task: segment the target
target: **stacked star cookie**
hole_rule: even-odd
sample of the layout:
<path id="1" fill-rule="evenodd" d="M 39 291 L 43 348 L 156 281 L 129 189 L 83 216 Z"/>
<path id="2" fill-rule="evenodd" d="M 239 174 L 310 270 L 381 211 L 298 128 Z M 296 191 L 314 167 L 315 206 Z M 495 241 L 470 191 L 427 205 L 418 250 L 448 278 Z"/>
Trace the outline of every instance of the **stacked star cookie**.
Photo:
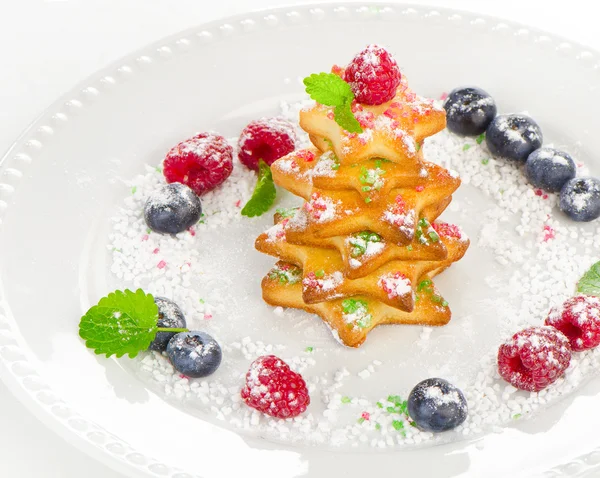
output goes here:
<path id="1" fill-rule="evenodd" d="M 381 324 L 403 324 L 444 325 L 451 319 L 451 313 L 447 303 L 433 285 L 432 278 L 463 257 L 470 243 L 459 227 L 436 221 L 451 201 L 451 196 L 460 184 L 460 179 L 447 170 L 424 160 L 421 147 L 423 140 L 445 128 L 445 112 L 431 101 L 414 94 L 403 77 L 393 100 L 374 106 L 354 104 L 353 111 L 362 128 L 362 134 L 350 133 L 339 126 L 334 119 L 333 108 L 318 103 L 300 112 L 300 125 L 309 134 L 313 147 L 291 153 L 275 162 L 271 167 L 274 181 L 280 186 L 305 200 L 301 208 L 283 211 L 275 215 L 275 225 L 257 238 L 256 247 L 259 251 L 276 257 L 280 260 L 262 281 L 263 299 L 271 305 L 302 309 L 319 315 L 346 346 L 357 347 L 363 343 L 369 331 Z"/>

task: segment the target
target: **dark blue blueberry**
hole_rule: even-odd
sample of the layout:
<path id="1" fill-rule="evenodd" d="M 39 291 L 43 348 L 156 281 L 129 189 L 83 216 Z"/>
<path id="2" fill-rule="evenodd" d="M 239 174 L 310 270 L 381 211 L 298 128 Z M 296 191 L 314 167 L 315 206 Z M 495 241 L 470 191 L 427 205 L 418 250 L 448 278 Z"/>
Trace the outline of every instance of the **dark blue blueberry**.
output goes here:
<path id="1" fill-rule="evenodd" d="M 188 186 L 180 183 L 171 183 L 154 192 L 148 199 L 145 205 L 144 211 L 144 215 L 146 223 L 151 230 L 155 232 L 174 235 L 187 229 L 198 222 L 201 216 L 202 211 L 200 199 Z"/>
<path id="2" fill-rule="evenodd" d="M 186 320 L 179 306 L 172 301 L 162 297 L 155 297 L 155 302 L 158 307 L 159 318 L 157 323 L 158 327 L 165 328 L 186 328 Z M 176 333 L 162 332 L 158 332 L 153 342 L 150 344 L 149 349 L 162 352 L 166 350 L 167 345 L 169 341 Z"/>
<path id="3" fill-rule="evenodd" d="M 411 392 L 408 399 L 408 412 L 417 427 L 423 430 L 433 432 L 441 432 L 453 429 L 465 421 L 468 411 L 466 399 L 461 391 L 445 380 L 437 378 L 429 378 L 416 385 Z"/>
<path id="4" fill-rule="evenodd" d="M 551 148 L 547 147 L 538 149 L 531 153 L 527 159 L 525 167 L 525 173 L 528 180 L 533 186 L 551 192 L 556 192 L 560 191 L 566 182 L 575 177 L 576 173 L 576 166 L 571 156 L 564 152 Z"/>
<path id="5" fill-rule="evenodd" d="M 561 190 L 559 206 L 562 211 L 573 220 L 581 222 L 588 222 L 597 219 L 600 215 L 600 180 L 592 177 L 587 177 L 583 178 L 576 178 L 572 179 L 565 184 Z"/>
<path id="6" fill-rule="evenodd" d="M 485 132 L 488 126 L 495 117 L 497 112 L 496 104 L 493 99 L 488 93 L 481 89 L 476 87 L 465 87 L 455 89 L 449 94 L 444 105 L 446 112 L 447 124 L 447 128 L 454 133 L 465 136 L 477 136 Z"/>
<path id="7" fill-rule="evenodd" d="M 193 331 L 179 333 L 170 340 L 167 346 L 167 353 L 170 360 L 175 369 L 184 375 L 189 377 L 196 378 L 205 377 L 215 372 L 221 363 L 222 357 L 222 352 L 218 343 L 209 335 L 203 332 Z"/>
<path id="8" fill-rule="evenodd" d="M 532 152 L 541 147 L 543 139 L 541 129 L 537 123 L 531 118 L 525 115 L 519 114 L 511 114 L 507 115 L 499 115 L 491 122 L 486 132 L 486 143 L 491 153 L 495 156 L 502 157 L 507 159 L 524 163 Z"/>

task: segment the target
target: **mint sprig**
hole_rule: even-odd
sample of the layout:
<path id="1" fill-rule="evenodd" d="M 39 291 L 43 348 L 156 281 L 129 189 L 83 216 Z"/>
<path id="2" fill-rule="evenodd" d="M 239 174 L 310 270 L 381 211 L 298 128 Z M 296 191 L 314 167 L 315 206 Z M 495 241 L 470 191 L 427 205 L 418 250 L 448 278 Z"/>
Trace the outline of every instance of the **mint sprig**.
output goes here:
<path id="1" fill-rule="evenodd" d="M 577 285 L 577 291 L 583 294 L 600 297 L 600 262 L 597 262 L 586 272 L 580 280 Z"/>
<path id="2" fill-rule="evenodd" d="M 262 159 L 259 162 L 259 169 L 258 180 L 251 198 L 242 209 L 241 214 L 248 217 L 260 216 L 269 210 L 275 201 L 276 191 L 270 168 Z"/>
<path id="3" fill-rule="evenodd" d="M 104 354 L 108 357 L 115 354 L 118 358 L 126 354 L 133 358 L 140 352 L 147 349 L 156 336 L 157 332 L 184 332 L 189 329 L 161 328 L 157 327 L 158 317 L 158 308 L 152 295 L 139 289 L 135 292 L 128 290 L 122 291 L 118 290 L 101 299 L 98 304 L 90 308 L 80 320 L 79 331 L 80 338 L 84 339 L 87 347 L 93 349 L 96 354 Z"/>
<path id="4" fill-rule="evenodd" d="M 354 99 L 354 95 L 349 84 L 337 75 L 333 73 L 323 73 L 313 74 L 304 79 L 304 83 L 306 87 L 306 91 L 312 99 L 323 105 L 334 107 L 334 119 L 342 128 L 351 133 L 362 133 L 363 129 L 351 109 L 352 103 Z"/>

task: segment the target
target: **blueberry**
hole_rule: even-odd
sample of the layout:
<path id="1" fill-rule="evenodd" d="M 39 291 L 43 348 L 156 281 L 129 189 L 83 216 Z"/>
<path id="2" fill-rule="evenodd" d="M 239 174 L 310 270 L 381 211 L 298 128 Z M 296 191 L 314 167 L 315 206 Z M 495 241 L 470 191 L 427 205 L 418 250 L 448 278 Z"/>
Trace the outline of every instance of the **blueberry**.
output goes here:
<path id="1" fill-rule="evenodd" d="M 488 93 L 481 89 L 476 87 L 464 87 L 455 89 L 449 94 L 444 106 L 446 113 L 448 129 L 454 133 L 465 136 L 476 136 L 485 132 L 488 126 L 496 115 L 497 111 L 496 105 L 493 99 Z"/>
<path id="2" fill-rule="evenodd" d="M 528 180 L 534 187 L 540 188 L 550 192 L 556 192 L 560 191 L 566 182 L 575 177 L 576 173 L 576 166 L 571 156 L 564 152 L 551 148 L 547 147 L 538 149 L 531 153 L 527 159 L 525 167 L 525 173 Z"/>
<path id="3" fill-rule="evenodd" d="M 170 360 L 175 369 L 186 376 L 194 378 L 205 377 L 215 372 L 221 363 L 222 357 L 222 352 L 218 343 L 209 335 L 203 332 L 194 331 L 178 333 L 170 340 L 167 346 L 167 353 Z"/>
<path id="4" fill-rule="evenodd" d="M 155 297 L 155 302 L 158 307 L 159 317 L 157 325 L 162 328 L 186 328 L 186 320 L 179 306 L 170 300 L 162 297 Z M 166 350 L 167 345 L 169 341 L 176 333 L 162 332 L 158 332 L 153 342 L 150 344 L 149 349 L 162 352 Z"/>
<path id="5" fill-rule="evenodd" d="M 425 431 L 436 432 L 441 432 L 453 429 L 465 421 L 468 410 L 466 399 L 461 391 L 445 380 L 437 378 L 429 378 L 416 385 L 411 392 L 408 399 L 408 412 L 417 427 Z"/>
<path id="6" fill-rule="evenodd" d="M 144 215 L 146 223 L 150 229 L 156 232 L 174 235 L 187 229 L 198 222 L 201 216 L 202 211 L 200 199 L 188 186 L 180 183 L 171 183 L 154 192 L 148 199 L 145 205 L 144 211 Z"/>
<path id="7" fill-rule="evenodd" d="M 525 115 L 519 114 L 510 114 L 508 115 L 499 115 L 491 122 L 486 132 L 486 143 L 490 151 L 494 155 L 515 161 L 524 162 L 533 151 L 541 147 L 543 139 L 541 129 L 537 123 L 531 118 Z"/>
<path id="8" fill-rule="evenodd" d="M 600 217 L 600 180 L 592 177 L 586 177 L 584 178 L 576 178 L 572 179 L 565 184 L 561 190 L 559 206 L 562 211 L 573 220 L 581 222 L 588 222 Z"/>

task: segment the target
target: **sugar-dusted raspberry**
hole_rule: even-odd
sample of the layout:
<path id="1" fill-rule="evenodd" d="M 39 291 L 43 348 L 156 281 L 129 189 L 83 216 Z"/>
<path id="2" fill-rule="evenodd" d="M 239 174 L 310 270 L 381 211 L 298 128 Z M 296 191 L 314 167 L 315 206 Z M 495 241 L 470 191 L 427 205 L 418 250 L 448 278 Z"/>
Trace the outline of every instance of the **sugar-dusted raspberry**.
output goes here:
<path id="1" fill-rule="evenodd" d="M 278 159 L 294 151 L 295 147 L 295 133 L 293 125 L 289 122 L 280 118 L 263 118 L 251 122 L 245 127 L 240 136 L 238 143 L 239 152 L 238 155 L 240 161 L 250 169 L 257 171 L 260 158 L 269 165 L 270 165 Z"/>
<path id="2" fill-rule="evenodd" d="M 233 149 L 222 136 L 211 133 L 202 133 L 180 143 L 168 152 L 163 164 L 163 173 L 168 183 L 179 182 L 185 184 L 193 190 L 197 195 L 201 195 L 212 190 L 224 182 L 230 175 L 233 169 Z"/>
<path id="3" fill-rule="evenodd" d="M 569 366 L 571 357 L 571 348 L 566 336 L 552 327 L 531 327 L 518 332 L 510 339 L 500 346 L 498 353 L 498 370 L 501 377 L 518 389 L 534 392 L 540 391 L 557 380 Z"/>
<path id="4" fill-rule="evenodd" d="M 391 100 L 395 95 L 401 80 L 401 75 L 399 67 L 390 53 L 382 47 L 375 45 L 369 45 L 355 56 L 344 72 L 344 80 L 349 83 L 357 101 L 369 105 L 379 105 Z"/>
<path id="5" fill-rule="evenodd" d="M 551 309 L 545 323 L 561 331 L 569 340 L 571 347 L 574 351 L 581 351 L 597 347 L 600 343 L 600 299 L 592 296 L 582 295 L 578 295 L 567 300 L 561 306 L 557 306 Z"/>
<path id="6" fill-rule="evenodd" d="M 251 365 L 246 377 L 246 384 L 241 393 L 242 400 L 249 406 L 268 415 L 278 418 L 291 418 L 297 416 L 305 411 L 310 403 L 310 399 L 305 382 L 299 374 L 291 370 L 284 361 L 272 355 L 258 357 Z"/>

